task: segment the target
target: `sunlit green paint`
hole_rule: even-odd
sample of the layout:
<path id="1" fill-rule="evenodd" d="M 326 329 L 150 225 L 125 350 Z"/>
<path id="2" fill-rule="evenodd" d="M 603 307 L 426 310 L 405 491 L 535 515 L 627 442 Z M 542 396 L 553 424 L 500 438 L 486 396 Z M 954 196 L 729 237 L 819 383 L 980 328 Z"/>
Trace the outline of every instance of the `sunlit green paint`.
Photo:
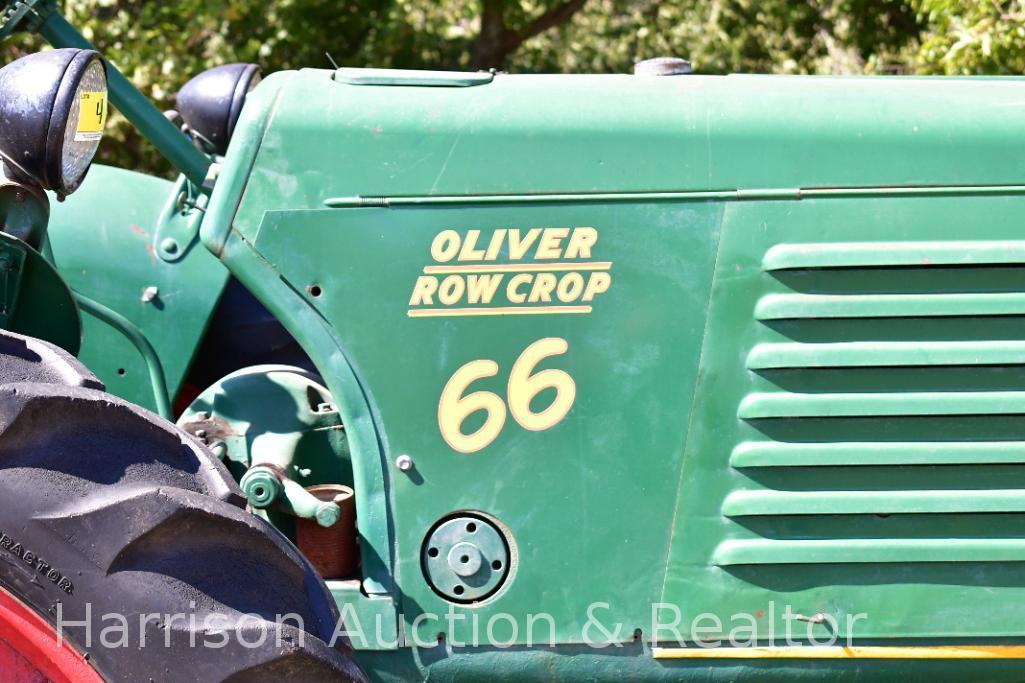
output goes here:
<path id="1" fill-rule="evenodd" d="M 110 326 L 127 338 L 136 348 L 146 365 L 153 394 L 153 403 L 157 413 L 166 419 L 174 419 L 162 365 L 152 345 L 139 329 L 123 316 L 83 295 L 76 293 L 75 300 L 81 310 Z"/>
<path id="2" fill-rule="evenodd" d="M 192 243 L 181 245 L 182 258 L 169 262 L 156 255 L 155 237 L 165 221 L 188 222 L 192 215 L 167 214 L 166 207 L 176 199 L 173 182 L 95 164 L 80 189 L 63 202 L 53 202 L 48 233 L 58 271 L 73 289 L 127 319 L 152 346 L 161 365 L 172 402 L 177 395 L 228 277 L 228 271 L 193 237 Z M 127 335 L 91 316 L 84 316 L 81 358 L 100 378 L 111 392 L 152 409 L 157 409 L 150 367 Z M 156 299 L 144 303 L 143 294 L 148 287 L 157 287 Z"/>
<path id="3" fill-rule="evenodd" d="M 669 601 L 689 615 L 755 613 L 776 602 L 807 614 L 876 614 L 864 637 L 958 639 L 1014 636 L 1015 563 L 1021 551 L 1017 465 L 1022 459 L 1015 401 L 1022 388 L 1018 241 L 1025 164 L 1017 117 L 1022 85 L 1012 81 L 753 78 L 508 77 L 470 88 L 350 85 L 311 70 L 278 75 L 258 89 L 240 124 L 203 229 L 204 240 L 305 344 L 339 401 L 350 432 L 363 547 L 391 549 L 373 553 L 368 574 L 379 587 L 385 570 L 408 634 L 416 615 L 450 609 L 423 581 L 419 555 L 423 534 L 444 514 L 465 509 L 485 511 L 510 526 L 520 559 L 512 582 L 492 600 L 470 610 L 483 623 L 496 614 L 552 613 L 559 650 L 381 653 L 361 659 L 379 678 L 410 675 L 531 678 L 533 667 L 586 675 L 714 678 L 887 676 L 894 670 L 867 662 L 837 665 L 653 661 L 636 646 L 618 656 L 573 657 L 591 602 L 609 603 L 598 615 L 625 640 L 651 640 L 651 603 Z M 613 285 L 587 315 L 411 319 L 406 313 L 412 283 L 430 261 L 431 238 L 440 231 L 562 225 L 597 228 L 596 259 L 612 261 Z M 501 372 L 472 386 L 502 395 L 505 375 L 523 348 L 543 335 L 567 338 L 569 351 L 543 365 L 571 372 L 578 400 L 565 422 L 534 434 L 509 427 L 477 454 L 455 453 L 437 433 L 438 396 L 453 371 L 472 359 L 494 359 Z M 460 641 L 468 627 L 432 622 L 418 635 Z M 414 459 L 415 478 L 393 466 L 399 454 Z M 850 565 L 860 550 L 873 562 Z M 339 590 L 339 603 L 362 610 Z"/>
<path id="4" fill-rule="evenodd" d="M 1021 259 L 1014 254 L 1023 199 L 1014 196 L 934 197 L 819 198 L 802 202 L 731 204 L 725 214 L 701 372 L 706 390 L 696 394 L 694 432 L 688 441 L 664 599 L 727 618 L 753 604 L 792 604 L 795 612 L 870 615 L 860 626 L 864 638 L 979 638 L 1017 635 L 1016 606 L 1023 588 L 1016 576 L 1022 553 L 1020 523 L 1011 500 L 1021 487 L 1019 405 L 1014 401 L 1023 380 L 1017 353 L 1005 353 L 1021 340 L 1020 317 L 991 303 L 1014 298 L 1021 290 Z M 759 315 L 768 299 L 815 303 L 815 307 L 792 306 L 786 315 Z M 878 253 L 842 249 L 848 243 L 878 244 Z M 782 248 L 801 260 L 779 263 Z M 958 257 L 945 245 L 966 242 Z M 907 257 L 916 243 L 924 260 Z M 824 296 L 837 305 L 817 307 Z M 1008 250 L 989 250 L 999 240 Z M 864 352 L 875 347 L 876 363 Z"/>
<path id="5" fill-rule="evenodd" d="M 0 233 L 0 324 L 6 329 L 17 333 L 40 338 L 55 344 L 71 353 L 77 353 L 80 347 L 82 327 L 78 309 L 67 285 L 56 270 L 44 256 L 18 238 L 6 233 Z M 0 201 L 0 213 L 5 208 Z"/>
<path id="6" fill-rule="evenodd" d="M 202 226 L 202 240 L 300 341 L 328 383 L 347 427 L 358 509 L 364 581 L 330 583 L 342 612 L 375 634 L 355 643 L 360 661 L 380 680 L 738 680 L 1020 680 L 1024 670 L 1017 660 L 956 662 L 734 660 L 716 648 L 717 659 L 659 659 L 651 646 L 673 640 L 651 624 L 653 602 L 679 606 L 684 641 L 724 639 L 728 627 L 699 629 L 691 619 L 705 614 L 729 626 L 734 615 L 751 615 L 765 634 L 784 633 L 784 606 L 800 615 L 799 640 L 830 636 L 829 618 L 860 645 L 884 648 L 1023 644 L 1019 605 L 1025 600 L 1023 507 L 1025 254 L 1021 241 L 1025 168 L 1021 80 L 855 79 L 450 75 L 310 70 L 273 75 L 250 97 Z M 179 383 L 227 274 L 191 241 L 179 262 L 154 255 L 154 234 L 194 235 L 198 216 L 178 216 L 167 183 L 96 168 L 91 177 L 125 182 L 86 191 L 54 220 L 54 252 L 66 277 L 138 326 Z M 431 261 L 431 241 L 439 232 L 577 226 L 599 230 L 594 257 L 608 263 L 614 285 L 578 315 L 410 316 L 410 288 Z M 525 349 L 542 337 L 564 338 L 569 349 L 538 366 L 570 373 L 577 397 L 565 420 L 534 432 L 508 421 L 492 442 L 471 454 L 456 451 L 438 432 L 439 396 L 456 369 L 478 359 L 499 368 L 472 386 L 507 400 L 510 370 Z M 479 606 L 452 606 L 426 586 L 420 554 L 425 533 L 443 516 L 469 510 L 491 515 L 507 529 L 517 563 L 507 585 Z M 87 325 L 83 355 L 106 379 L 124 349 Z M 132 240 L 112 227 L 133 221 L 151 262 L 112 272 Z M 174 293 L 174 307 L 133 308 L 142 286 Z M 550 614 L 555 626 L 538 634 L 522 628 L 536 613 Z M 466 646 L 490 622 L 483 635 L 512 647 Z M 150 388 L 133 377 L 113 390 L 129 395 Z M 507 247 L 493 265 L 511 265 Z"/>

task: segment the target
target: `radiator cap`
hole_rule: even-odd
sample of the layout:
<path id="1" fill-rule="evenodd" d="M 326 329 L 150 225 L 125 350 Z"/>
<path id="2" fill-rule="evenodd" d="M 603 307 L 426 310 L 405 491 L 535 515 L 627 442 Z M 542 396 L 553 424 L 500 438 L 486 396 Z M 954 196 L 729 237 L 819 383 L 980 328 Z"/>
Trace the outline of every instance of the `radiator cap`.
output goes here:
<path id="1" fill-rule="evenodd" d="M 657 57 L 637 62 L 634 66 L 634 75 L 645 76 L 664 76 L 687 75 L 692 73 L 692 67 L 691 62 L 685 59 L 677 57 Z"/>

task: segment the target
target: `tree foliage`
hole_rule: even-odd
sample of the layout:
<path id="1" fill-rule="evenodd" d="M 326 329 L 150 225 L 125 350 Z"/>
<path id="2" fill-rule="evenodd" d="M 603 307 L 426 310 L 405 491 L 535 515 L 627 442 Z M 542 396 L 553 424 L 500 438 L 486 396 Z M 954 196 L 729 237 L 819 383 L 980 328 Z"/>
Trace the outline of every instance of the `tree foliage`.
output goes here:
<path id="1" fill-rule="evenodd" d="M 1025 74 L 1025 9 L 1020 2 L 937 0 L 551 0 L 442 0 L 435 2 L 404 0 L 150 0 L 61 0 L 61 11 L 160 108 L 173 108 L 175 93 L 186 80 L 211 66 L 231 62 L 257 62 L 265 72 L 304 67 L 329 67 L 329 58 L 348 66 L 456 69 L 496 68 L 514 72 L 629 72 L 636 61 L 653 56 L 676 55 L 692 59 L 696 72 L 1007 74 Z M 108 134 L 115 140 L 100 147 L 104 162 L 166 174 L 171 170 L 126 122 L 115 116 Z M 4 61 L 41 46 L 32 36 L 18 36 L 4 45 Z"/>
<path id="2" fill-rule="evenodd" d="M 629 72 L 636 60 L 662 55 L 689 57 L 701 73 L 757 72 L 770 73 L 863 73 L 879 52 L 892 53 L 905 48 L 919 33 L 917 12 L 901 0 L 822 0 L 818 2 L 793 2 L 785 0 L 635 0 L 627 3 L 615 0 L 592 0 L 575 20 L 527 44 L 517 59 L 531 68 L 553 70 Z"/>
<path id="3" fill-rule="evenodd" d="M 1022 2 L 961 2 L 957 0 L 915 0 L 915 7 L 928 21 L 931 30 L 923 38 L 915 51 L 907 57 L 911 70 L 922 73 L 956 75 L 1001 74 L 1025 75 L 1025 9 Z"/>

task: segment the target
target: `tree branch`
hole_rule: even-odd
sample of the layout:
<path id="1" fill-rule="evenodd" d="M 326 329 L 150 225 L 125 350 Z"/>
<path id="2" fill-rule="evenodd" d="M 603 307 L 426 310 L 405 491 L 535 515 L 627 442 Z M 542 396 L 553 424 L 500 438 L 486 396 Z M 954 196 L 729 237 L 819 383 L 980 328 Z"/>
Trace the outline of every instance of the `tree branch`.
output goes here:
<path id="1" fill-rule="evenodd" d="M 475 68 L 501 68 L 510 53 L 514 52 L 523 42 L 551 28 L 561 25 L 567 21 L 586 4 L 587 0 L 563 0 L 551 8 L 519 30 L 511 30 L 505 24 L 502 9 L 502 0 L 481 0 L 481 29 L 475 45 L 473 63 Z"/>
<path id="2" fill-rule="evenodd" d="M 506 37 L 507 44 L 511 43 L 510 51 L 527 40 L 549 29 L 560 25 L 569 20 L 586 4 L 587 0 L 566 0 L 551 8 L 518 31 L 510 32 Z"/>

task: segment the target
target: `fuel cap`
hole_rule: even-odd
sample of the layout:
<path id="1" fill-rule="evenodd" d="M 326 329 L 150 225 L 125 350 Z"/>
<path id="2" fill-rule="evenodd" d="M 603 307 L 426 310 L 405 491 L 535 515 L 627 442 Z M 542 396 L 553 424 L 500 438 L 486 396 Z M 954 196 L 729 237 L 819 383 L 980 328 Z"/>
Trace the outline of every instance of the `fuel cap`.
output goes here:
<path id="1" fill-rule="evenodd" d="M 637 62 L 634 66 L 634 75 L 647 76 L 664 76 L 687 75 L 692 73 L 692 67 L 691 62 L 685 59 L 677 57 L 658 57 Z"/>
<path id="2" fill-rule="evenodd" d="M 472 602 L 482 600 L 495 592 L 507 578 L 509 572 L 510 556 L 507 543 L 501 531 L 490 521 L 483 517 L 463 513 L 442 521 L 428 535 L 424 542 L 422 553 L 422 563 L 425 576 L 432 588 L 441 596 L 455 602 Z"/>

